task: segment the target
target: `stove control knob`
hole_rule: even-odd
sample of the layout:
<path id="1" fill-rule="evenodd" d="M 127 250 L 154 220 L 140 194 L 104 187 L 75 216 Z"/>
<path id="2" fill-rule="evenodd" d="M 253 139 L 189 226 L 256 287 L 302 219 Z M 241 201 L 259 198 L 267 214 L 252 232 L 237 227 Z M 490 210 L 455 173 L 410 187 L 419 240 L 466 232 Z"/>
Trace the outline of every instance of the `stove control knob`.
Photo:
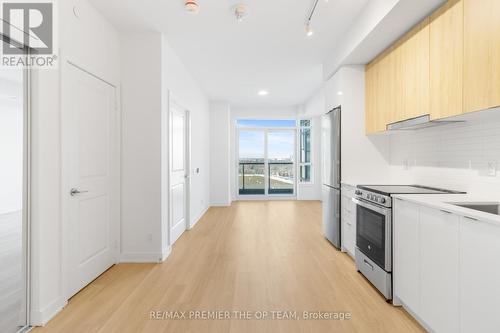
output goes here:
<path id="1" fill-rule="evenodd" d="M 380 201 L 379 202 L 383 204 L 384 204 L 388 201 L 384 198 L 380 198 Z"/>
<path id="2" fill-rule="evenodd" d="M 357 195 L 362 195 L 362 191 L 358 190 L 356 190 L 355 193 Z"/>

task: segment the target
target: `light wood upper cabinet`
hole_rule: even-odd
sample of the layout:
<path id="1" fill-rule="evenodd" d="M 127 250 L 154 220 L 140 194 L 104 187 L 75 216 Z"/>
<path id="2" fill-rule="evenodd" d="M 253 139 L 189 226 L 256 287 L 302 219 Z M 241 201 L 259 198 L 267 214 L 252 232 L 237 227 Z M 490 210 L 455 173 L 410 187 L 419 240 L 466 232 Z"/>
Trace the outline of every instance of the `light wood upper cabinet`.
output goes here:
<path id="1" fill-rule="evenodd" d="M 432 120 L 458 115 L 463 113 L 463 60 L 464 44 L 463 33 L 464 11 L 462 0 L 451 0 L 431 15 L 430 20 L 430 112 Z"/>
<path id="2" fill-rule="evenodd" d="M 497 15 L 500 11 L 500 0 L 448 0 L 445 4 L 421 22 L 367 66 L 366 87 L 366 130 L 367 134 L 385 131 L 388 124 L 430 114 L 432 121 L 459 115 L 463 113 L 478 111 L 500 106 L 500 20 Z"/>
<path id="3" fill-rule="evenodd" d="M 388 124 L 423 115 L 429 114 L 429 19 L 426 19 L 415 27 L 396 43 L 379 56 L 366 67 L 366 132 L 370 134 L 385 131 Z"/>
<path id="4" fill-rule="evenodd" d="M 418 117 L 429 113 L 429 32 L 429 19 L 426 18 L 408 33 L 403 38 L 400 42 L 400 46 L 396 52 L 396 72 L 400 77 L 396 79 L 397 89 L 399 89 L 399 93 L 395 95 L 397 118 L 390 122 L 393 122 Z"/>
<path id="5" fill-rule="evenodd" d="M 500 106 L 500 20 L 499 16 L 500 10 L 500 0 L 464 0 L 464 45 L 465 49 L 464 56 L 464 104 L 465 112 L 470 112 Z"/>
<path id="6" fill-rule="evenodd" d="M 371 134 L 385 131 L 387 122 L 387 114 L 391 107 L 389 104 L 391 95 L 389 91 L 391 86 L 390 82 L 389 71 L 388 58 L 383 55 L 367 66 L 366 71 L 365 82 L 366 104 L 365 113 L 366 133 Z"/>

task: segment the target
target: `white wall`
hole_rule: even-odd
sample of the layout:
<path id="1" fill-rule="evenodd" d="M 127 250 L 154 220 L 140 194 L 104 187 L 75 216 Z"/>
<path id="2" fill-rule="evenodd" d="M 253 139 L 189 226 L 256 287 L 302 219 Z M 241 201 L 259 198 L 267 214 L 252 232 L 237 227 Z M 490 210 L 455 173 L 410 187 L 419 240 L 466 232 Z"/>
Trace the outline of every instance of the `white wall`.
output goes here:
<path id="1" fill-rule="evenodd" d="M 343 39 L 324 63 L 324 78 L 330 78 L 333 73 L 336 72 L 343 62 L 369 34 L 391 10 L 400 0 L 371 0 L 366 6 L 353 23 L 351 28 L 346 33 Z"/>
<path id="2" fill-rule="evenodd" d="M 209 206 L 209 149 L 209 100 L 171 48 L 163 35 L 155 32 L 149 33 L 130 33 L 122 35 L 122 113 L 122 231 L 121 258 L 122 262 L 154 262 L 164 259 L 170 251 L 168 209 L 168 168 L 166 164 L 168 153 L 168 126 L 162 120 L 168 118 L 169 98 L 190 112 L 191 124 L 191 182 L 190 201 L 191 205 L 189 227 L 193 227 Z"/>
<path id="3" fill-rule="evenodd" d="M 23 195 L 24 126 L 24 91 L 22 81 L 23 72 L 20 69 L 18 74 L 21 81 L 14 80 L 10 80 L 0 77 L 0 166 L 0 182 L 1 186 L 0 191 L 0 215 L 19 211 L 22 209 Z"/>
<path id="4" fill-rule="evenodd" d="M 396 179 L 406 179 L 410 182 L 425 185 L 466 191 L 477 195 L 499 197 L 500 179 L 500 171 L 494 176 L 488 176 L 488 162 L 494 162 L 497 169 L 500 168 L 500 109 L 478 112 L 464 117 L 468 122 L 423 129 L 416 131 L 396 133 L 391 134 L 391 162 L 392 172 Z"/>
<path id="5" fill-rule="evenodd" d="M 209 100 L 205 93 L 170 46 L 165 36 L 163 39 L 163 89 L 169 90 L 177 102 L 182 106 L 190 111 L 191 121 L 191 190 L 190 228 L 194 226 L 209 207 L 210 195 L 210 105 Z M 199 173 L 195 172 L 199 169 Z"/>
<path id="6" fill-rule="evenodd" d="M 212 102 L 210 109 L 210 205 L 215 206 L 227 206 L 231 204 L 231 199 L 230 158 L 231 144 L 230 146 L 231 120 L 230 107 L 228 102 Z"/>
<path id="7" fill-rule="evenodd" d="M 390 163 L 389 136 L 365 136 L 365 86 L 364 79 L 365 75 L 364 66 L 343 66 L 326 84 L 326 93 L 327 109 L 342 105 L 341 153 L 342 157 L 342 181 L 355 185 L 362 184 L 389 183 L 391 179 L 389 163 Z"/>
<path id="8" fill-rule="evenodd" d="M 322 117 L 326 112 L 325 90 L 322 86 L 303 106 L 301 111 L 299 113 L 299 118 L 312 118 L 312 156 L 313 176 L 312 183 L 308 184 L 299 183 L 297 197 L 298 200 L 321 200 L 322 193 L 321 154 L 321 125 Z"/>
<path id="9" fill-rule="evenodd" d="M 122 166 L 121 199 L 121 261 L 127 262 L 136 261 L 158 261 L 162 257 L 163 245 L 161 215 L 162 200 L 168 199 L 161 196 L 161 129 L 162 93 L 162 35 L 158 33 L 145 33 L 133 34 L 121 35 L 122 73 Z"/>
<path id="10" fill-rule="evenodd" d="M 32 198 L 32 281 L 31 318 L 32 324 L 37 325 L 47 322 L 66 302 L 64 296 L 61 270 L 63 257 L 62 246 L 61 196 L 60 109 L 60 72 L 56 70 L 40 70 L 33 73 L 32 86 L 32 180 L 31 188 Z M 58 2 L 59 28 L 61 55 L 112 83 L 119 85 L 120 68 L 119 47 L 119 37 L 117 31 L 95 10 L 84 0 L 70 0 Z M 73 6 L 79 7 L 80 17 L 76 18 L 73 13 Z"/>

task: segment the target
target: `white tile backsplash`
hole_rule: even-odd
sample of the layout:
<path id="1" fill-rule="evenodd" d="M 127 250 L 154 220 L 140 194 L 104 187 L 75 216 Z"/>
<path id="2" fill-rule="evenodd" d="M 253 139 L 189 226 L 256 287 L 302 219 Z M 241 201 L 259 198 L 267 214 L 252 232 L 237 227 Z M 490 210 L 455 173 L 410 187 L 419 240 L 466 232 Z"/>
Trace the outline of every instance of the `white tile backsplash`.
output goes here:
<path id="1" fill-rule="evenodd" d="M 500 170 L 497 171 L 496 176 L 490 176 L 489 163 L 493 163 L 497 169 L 500 167 L 500 110 L 494 110 L 494 112 L 485 110 L 483 114 L 471 116 L 466 122 L 450 124 L 413 131 L 395 132 L 390 134 L 390 162 L 393 178 L 393 182 L 406 183 L 410 182 L 425 185 L 462 190 L 475 194 L 492 195 L 500 199 Z M 408 160 L 409 167 L 405 165 Z"/>

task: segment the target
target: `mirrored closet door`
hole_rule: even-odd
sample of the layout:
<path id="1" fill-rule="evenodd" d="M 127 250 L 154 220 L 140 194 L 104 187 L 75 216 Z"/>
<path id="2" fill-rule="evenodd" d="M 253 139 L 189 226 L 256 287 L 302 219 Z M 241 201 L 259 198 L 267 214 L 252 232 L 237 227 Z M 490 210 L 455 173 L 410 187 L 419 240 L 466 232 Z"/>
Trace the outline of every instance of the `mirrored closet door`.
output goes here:
<path id="1" fill-rule="evenodd" d="M 6 68 L 0 67 L 0 332 L 7 333 L 17 332 L 27 326 L 28 274 L 28 213 L 27 209 L 28 187 L 27 181 L 28 169 L 28 149 L 27 74 L 25 70 L 16 68 Z"/>

